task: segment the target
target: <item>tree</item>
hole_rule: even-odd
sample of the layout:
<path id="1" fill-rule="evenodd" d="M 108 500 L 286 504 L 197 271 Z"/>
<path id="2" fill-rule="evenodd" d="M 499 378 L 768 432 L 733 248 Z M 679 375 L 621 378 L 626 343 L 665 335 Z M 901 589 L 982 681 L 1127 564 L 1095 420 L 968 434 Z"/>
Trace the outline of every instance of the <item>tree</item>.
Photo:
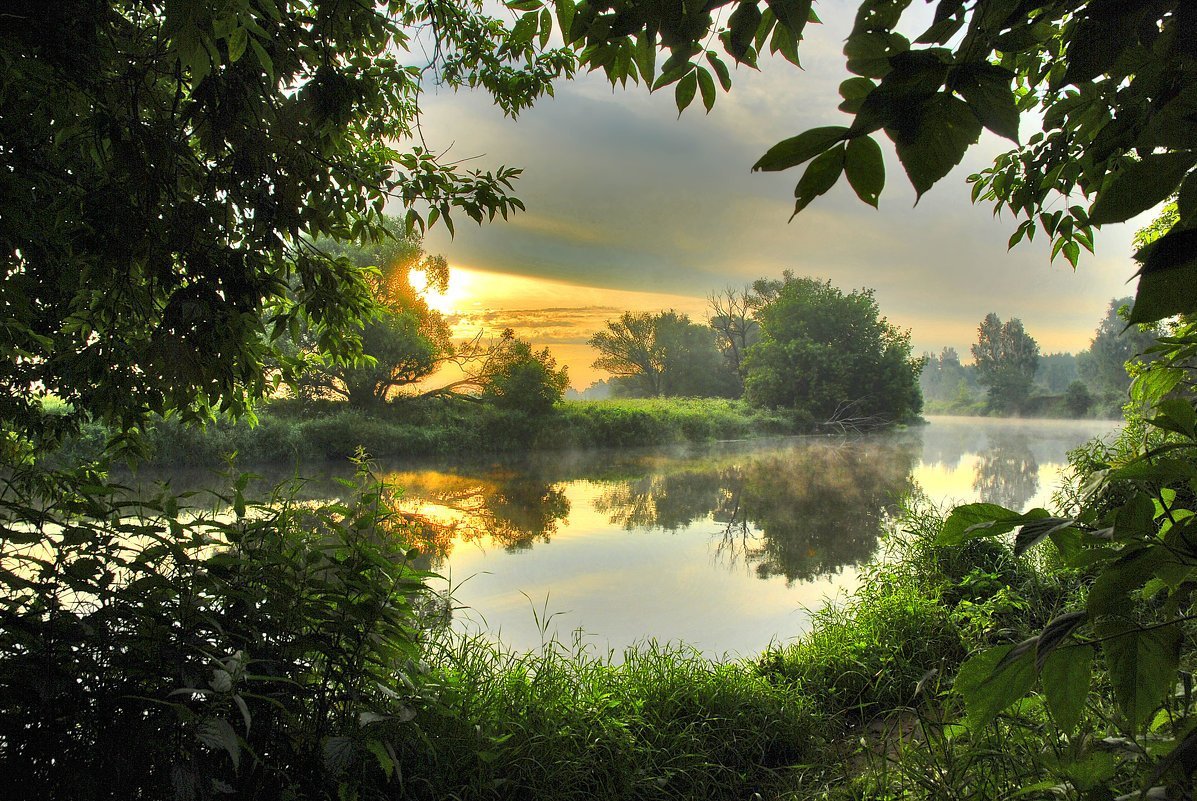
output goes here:
<path id="1" fill-rule="evenodd" d="M 662 389 L 662 374 L 664 370 L 664 354 L 656 338 L 656 329 L 653 314 L 625 312 L 617 321 L 607 321 L 606 330 L 598 331 L 587 342 L 601 354 L 593 363 L 594 368 L 604 370 L 618 378 L 627 379 L 640 387 L 644 395 L 651 397 L 660 396 Z"/>
<path id="2" fill-rule="evenodd" d="M 1091 391 L 1106 400 L 1120 405 L 1126 400 L 1131 381 L 1127 368 L 1129 362 L 1134 361 L 1158 341 L 1159 332 L 1156 326 L 1131 324 L 1127 322 L 1131 297 L 1111 300 L 1107 313 L 1095 333 L 1088 350 L 1078 355 L 1078 372 Z"/>
<path id="3" fill-rule="evenodd" d="M 1094 400 L 1086 384 L 1079 380 L 1075 380 L 1068 386 L 1064 396 L 1065 406 L 1074 417 L 1083 417 L 1092 406 Z"/>
<path id="4" fill-rule="evenodd" d="M 796 214 L 844 177 L 863 202 L 877 206 L 886 179 L 881 149 L 873 135 L 882 130 L 892 142 L 908 179 L 920 196 L 951 171 L 986 129 L 1019 145 L 972 178 L 974 198 L 1008 209 L 1021 220 L 1010 242 L 1033 238 L 1037 225 L 1053 241 L 1052 258 L 1060 254 L 1075 266 L 1082 248 L 1093 251 L 1094 228 L 1128 219 L 1181 192 L 1175 221 L 1154 245 L 1139 249 L 1140 277 L 1131 322 L 1146 322 L 1197 309 L 1197 190 L 1197 130 L 1189 124 L 1197 65 L 1192 4 L 1179 0 L 1140 2 L 1053 0 L 938 0 L 931 25 L 911 42 L 907 2 L 862 0 L 854 26 L 843 47 L 851 77 L 839 86 L 849 124 L 817 127 L 775 144 L 755 163 L 755 170 L 776 171 L 807 165 L 795 188 Z M 565 40 L 581 52 L 582 65 L 603 69 L 613 83 L 641 79 L 654 90 L 673 85 L 679 113 L 699 97 L 708 111 L 717 100 L 716 79 L 726 92 L 732 83 L 722 55 L 707 44 L 717 42 L 734 61 L 754 66 L 766 47 L 796 65 L 807 22 L 818 22 L 810 0 L 737 2 L 731 14 L 717 13 L 734 0 L 716 0 L 693 7 L 634 0 L 575 5 L 571 0 L 556 0 Z M 1028 136 L 1020 130 L 1024 116 L 1031 116 L 1042 129 Z M 657 49 L 670 53 L 658 70 Z"/>
<path id="5" fill-rule="evenodd" d="M 739 289 L 729 287 L 720 292 L 707 296 L 710 309 L 709 325 L 716 333 L 718 346 L 738 375 L 743 378 L 743 358 L 747 351 L 759 338 L 759 327 L 753 315 L 758 305 L 750 287 Z"/>
<path id="6" fill-rule="evenodd" d="M 285 0 L 215 4 L 193 0 L 75 0 L 7 9 L 0 21 L 0 256 L 0 418 L 24 433 L 44 432 L 55 419 L 75 424 L 88 415 L 135 427 L 152 411 L 202 420 L 216 411 L 243 414 L 267 387 L 266 365 L 276 353 L 279 333 L 307 323 L 337 356 L 352 358 L 360 352 L 360 323 L 371 307 L 369 287 L 355 265 L 310 246 L 322 237 L 375 242 L 386 236 L 381 212 L 389 200 L 402 205 L 408 229 L 418 231 L 426 223 L 414 204 L 426 205 L 428 223 L 462 212 L 478 222 L 523 207 L 509 192 L 519 170 L 468 171 L 426 149 L 416 135 L 422 79 L 428 69 L 449 86 L 481 86 L 511 115 L 548 89 L 553 77 L 572 73 L 574 58 L 482 13 L 479 4 L 325 3 Z M 40 415 L 39 397 L 46 392 L 68 401 L 75 413 L 62 419 Z M 422 67 L 406 53 L 417 40 L 433 60 Z"/>
<path id="7" fill-rule="evenodd" d="M 881 317 L 872 290 L 859 290 L 846 295 L 828 282 L 787 276 L 781 289 L 756 315 L 761 329 L 761 340 L 749 349 L 745 362 L 745 397 L 755 405 L 798 408 L 822 420 L 853 418 L 875 422 L 901 421 L 916 416 L 923 405 L 917 382 L 923 360 L 911 357 L 909 333 L 898 329 Z"/>
<path id="8" fill-rule="evenodd" d="M 990 407 L 1005 412 L 1016 412 L 1029 396 L 1039 360 L 1039 348 L 1035 340 L 1026 333 L 1020 320 L 1014 317 L 1004 324 L 996 314 L 990 312 L 978 327 L 978 342 L 970 347 L 978 372 L 978 382 L 987 387 Z"/>
<path id="9" fill-rule="evenodd" d="M 592 365 L 616 376 L 616 386 L 627 389 L 631 395 L 647 397 L 700 396 L 734 397 L 739 394 L 739 380 L 716 346 L 715 332 L 711 328 L 691 322 L 687 315 L 670 310 L 656 314 L 625 312 L 617 321 L 608 321 L 605 330 L 594 333 L 588 343 L 601 354 Z"/>
<path id="10" fill-rule="evenodd" d="M 531 415 L 543 414 L 562 398 L 569 381 L 566 367 L 558 368 L 548 349 L 533 351 L 530 344 L 517 338 L 511 329 L 506 328 L 488 360 L 487 378 L 482 391 L 482 399 L 501 407 L 521 410 Z"/>
<path id="11" fill-rule="evenodd" d="M 362 326 L 361 349 L 364 357 L 350 361 L 325 358 L 321 354 L 329 349 L 312 330 L 304 330 L 297 344 L 314 363 L 297 376 L 294 384 L 301 395 L 309 397 L 341 397 L 360 408 L 379 405 L 399 390 L 429 377 L 454 353 L 448 323 L 440 313 L 430 308 L 410 280 L 413 270 L 424 273 L 425 288 L 444 292 L 448 284 L 448 265 L 443 257 L 425 255 L 417 238 L 404 236 L 400 220 L 387 220 L 388 237 L 370 247 L 321 240 L 315 245 L 338 258 L 345 258 L 362 271 L 376 306 Z"/>
<path id="12" fill-rule="evenodd" d="M 1043 387 L 1046 392 L 1053 394 L 1059 394 L 1065 392 L 1078 377 L 1078 357 L 1070 353 L 1059 352 L 1041 356 L 1036 373 L 1036 383 Z"/>

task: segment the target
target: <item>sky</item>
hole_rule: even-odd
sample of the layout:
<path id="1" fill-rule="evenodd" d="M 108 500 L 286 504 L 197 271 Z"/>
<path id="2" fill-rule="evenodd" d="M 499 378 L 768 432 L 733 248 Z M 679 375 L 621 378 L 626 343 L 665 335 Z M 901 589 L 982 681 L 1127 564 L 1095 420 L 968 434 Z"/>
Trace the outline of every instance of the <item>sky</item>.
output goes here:
<path id="1" fill-rule="evenodd" d="M 987 133 L 961 164 L 917 203 L 889 141 L 881 137 L 888 178 L 878 211 L 858 200 L 845 181 L 789 222 L 793 189 L 803 170 L 751 174 L 750 167 L 773 143 L 814 126 L 844 124 L 849 118 L 838 111 L 838 84 L 848 76 L 841 51 L 856 5 L 852 0 L 823 0 L 815 5 L 825 24 L 808 26 L 801 52 L 804 70 L 780 61 L 764 63 L 760 73 L 741 66 L 733 70 L 733 89 L 706 115 L 698 100 L 679 120 L 671 87 L 650 95 L 644 87 L 613 89 L 598 72 L 564 83 L 516 120 L 505 118 L 484 93 L 429 89 L 424 99 L 423 136 L 430 147 L 481 170 L 511 165 L 525 170 L 514 189 L 528 211 L 478 227 L 462 215 L 453 238 L 439 224 L 426 235 L 425 250 L 445 255 L 451 266 L 451 290 L 432 304 L 450 314 L 460 335 L 482 329 L 492 336 L 509 325 L 569 366 L 572 386 L 582 388 L 604 375 L 590 366 L 595 354 L 584 344 L 589 335 L 622 312 L 673 309 L 704 319 L 708 293 L 790 271 L 827 280 L 845 291 L 872 287 L 883 316 L 910 332 L 915 353 L 953 346 L 966 360 L 979 323 L 988 312 L 1021 318 L 1044 352 L 1085 350 L 1111 299 L 1133 294 L 1131 237 L 1151 214 L 1098 232 L 1096 257 L 1085 253 L 1076 272 L 1060 257 L 1053 266 L 1044 236 L 1007 251 L 1007 240 L 1017 225 L 1008 214 L 995 220 L 990 205 L 972 205 L 967 178 L 1013 144 Z M 1023 137 L 1031 135 L 1033 121 L 1024 118 Z"/>

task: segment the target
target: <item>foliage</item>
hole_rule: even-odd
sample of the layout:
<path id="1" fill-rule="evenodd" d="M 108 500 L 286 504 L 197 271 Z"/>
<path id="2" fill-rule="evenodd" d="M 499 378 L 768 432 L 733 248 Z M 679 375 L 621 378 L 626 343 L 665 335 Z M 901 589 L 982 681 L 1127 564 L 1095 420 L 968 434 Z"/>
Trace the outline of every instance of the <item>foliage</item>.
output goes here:
<path id="1" fill-rule="evenodd" d="M 1079 379 L 1078 366 L 1079 356 L 1069 353 L 1061 352 L 1059 353 L 1041 354 L 1035 376 L 1035 383 L 1045 391 L 1052 394 L 1058 394 L 1066 392 L 1071 384 Z"/>
<path id="2" fill-rule="evenodd" d="M 294 343 L 309 360 L 309 366 L 293 381 L 298 393 L 306 398 L 343 397 L 356 408 L 366 408 L 385 402 L 394 392 L 430 376 L 454 353 L 448 324 L 440 313 L 430 308 L 412 283 L 412 271 L 422 272 L 427 288 L 445 291 L 449 279 L 447 263 L 443 257 L 425 255 L 417 238 L 404 234 L 402 221 L 390 217 L 383 219 L 388 236 L 368 247 L 331 240 L 319 240 L 314 246 L 336 258 L 345 258 L 362 271 L 376 307 L 364 322 L 361 333 L 361 357 L 345 361 L 323 351 L 318 332 L 305 328 Z"/>
<path id="3" fill-rule="evenodd" d="M 1160 331 L 1156 325 L 1137 325 L 1128 323 L 1131 297 L 1111 300 L 1106 317 L 1101 321 L 1088 350 L 1077 355 L 1079 374 L 1093 392 L 1106 400 L 1109 406 L 1118 407 L 1125 403 L 1131 382 L 1131 375 L 1128 369 L 1139 369 L 1127 363 L 1138 361 L 1141 366 L 1140 357 L 1156 343 Z"/>
<path id="4" fill-rule="evenodd" d="M 1026 640 L 979 653 L 963 666 L 954 687 L 963 696 L 970 726 L 982 726 L 1035 687 L 1039 687 L 1055 725 L 1063 732 L 1073 732 L 1094 702 L 1088 689 L 1102 676 L 1108 682 L 1118 713 L 1115 721 L 1121 734 L 1149 759 L 1140 774 L 1145 789 L 1189 786 L 1193 741 L 1189 698 L 1173 696 L 1179 670 L 1191 657 L 1185 627 L 1191 619 L 1189 599 L 1197 558 L 1192 546 L 1197 426 L 1191 391 L 1179 388 L 1191 373 L 1193 353 L 1197 351 L 1197 329 L 1187 323 L 1148 352 L 1156 360 L 1135 379 L 1134 398 L 1150 406 L 1150 418 L 1129 427 L 1118 449 L 1081 452 L 1080 488 L 1071 493 L 1076 505 L 1059 518 L 1040 508 L 1023 513 L 981 503 L 957 508 L 948 518 L 938 539 L 947 545 L 1014 532 L 1014 552 L 1025 553 L 1048 538 L 1063 565 L 1094 576 L 1087 594 Z M 1091 756 L 1089 749 L 1070 756 L 1078 762 Z"/>
<path id="5" fill-rule="evenodd" d="M 971 347 L 978 375 L 978 382 L 988 387 L 988 398 L 990 407 L 1005 413 L 1018 411 L 1030 394 L 1039 359 L 1039 347 L 1035 340 L 1026 333 L 1020 320 L 1013 317 L 1004 324 L 996 314 L 990 312 L 978 327 L 978 342 Z"/>
<path id="6" fill-rule="evenodd" d="M 871 290 L 854 291 L 846 295 L 829 283 L 787 275 L 775 298 L 767 302 L 755 315 L 761 330 L 760 341 L 749 349 L 745 362 L 745 398 L 754 405 L 799 408 L 824 421 L 898 422 L 917 416 L 922 404 L 917 382 L 922 360 L 910 357 L 909 334 L 889 324 L 880 314 Z"/>
<path id="7" fill-rule="evenodd" d="M 546 414 L 562 397 L 569 380 L 566 367 L 557 368 L 556 362 L 547 348 L 535 353 L 528 343 L 515 337 L 512 329 L 506 329 L 494 350 L 489 378 L 483 389 L 482 398 L 501 408 L 521 410 L 530 415 Z"/>
<path id="8" fill-rule="evenodd" d="M 154 498 L 136 498 L 90 471 L 49 474 L 26 469 L 6 477 L 1 495 L 0 694 L 0 766 L 6 785 L 37 798 L 155 797 L 321 798 L 354 795 L 362 786 L 382 786 L 392 775 L 395 744 L 416 736 L 411 721 L 422 701 L 419 615 L 425 575 L 411 567 L 401 521 L 386 513 L 383 492 L 362 473 L 345 503 L 307 505 L 278 494 L 262 505 L 246 501 L 247 475 L 237 477 L 229 494 L 212 498 L 220 515 L 195 506 L 165 490 Z"/>
<path id="9" fill-rule="evenodd" d="M 716 334 L 708 327 L 691 322 L 687 315 L 670 310 L 655 314 L 626 312 L 617 320 L 607 322 L 606 329 L 596 332 L 588 341 L 600 353 L 593 366 L 611 373 L 635 395 L 643 397 L 736 397 L 740 391 L 738 376 L 716 347 Z"/>
<path id="10" fill-rule="evenodd" d="M 575 58 L 483 13 L 480 4 L 312 4 L 303 0 L 222 4 L 131 0 L 75 1 L 5 15 L 0 28 L 0 103 L 6 111 L 0 120 L 0 259 L 5 312 L 0 335 L 0 418 L 32 434 L 77 423 L 89 414 L 126 429 L 155 411 L 204 420 L 215 411 L 242 414 L 267 387 L 266 361 L 275 353 L 278 336 L 305 323 L 317 330 L 323 350 L 352 359 L 361 349 L 356 327 L 370 308 L 369 290 L 357 266 L 308 245 L 323 237 L 371 242 L 386 236 L 381 212 L 389 199 L 401 204 L 409 231 L 426 223 L 414 204 L 426 204 L 428 223 L 462 213 L 479 222 L 523 207 L 508 192 L 519 170 L 469 171 L 418 144 L 417 132 L 421 86 L 428 68 L 450 86 L 482 86 L 505 112 L 513 115 L 549 89 L 552 78 L 572 73 Z M 37 395 L 48 392 L 72 404 L 74 416 L 40 416 Z M 433 54 L 423 69 L 409 53 Z"/>
<path id="11" fill-rule="evenodd" d="M 812 754 L 817 719 L 806 702 L 765 681 L 747 665 L 712 662 L 688 648 L 647 643 L 622 653 L 619 659 L 595 657 L 582 646 L 548 642 L 540 652 L 517 654 L 505 652 L 488 639 L 478 638 L 438 640 L 428 656 L 445 714 L 419 720 L 436 748 L 432 758 L 418 751 L 404 760 L 405 787 L 412 798 L 513 799 L 744 799 L 759 793 L 771 798 L 788 784 L 792 768 Z"/>
<path id="12" fill-rule="evenodd" d="M 1067 388 L 1064 399 L 1069 412 L 1075 417 L 1083 417 L 1093 405 L 1093 398 L 1086 384 L 1079 380 L 1074 380 Z"/>
<path id="13" fill-rule="evenodd" d="M 908 1 L 860 0 L 855 24 L 842 49 L 852 76 L 839 85 L 848 124 L 813 128 L 776 144 L 757 161 L 754 170 L 777 171 L 807 165 L 795 188 L 795 214 L 844 177 L 863 202 L 877 206 L 887 176 L 875 132 L 884 131 L 919 197 L 958 165 L 984 128 L 1019 145 L 972 178 L 974 200 L 984 199 L 1022 219 L 1010 242 L 1033 238 L 1038 226 L 1053 242 L 1052 257 L 1062 254 L 1075 267 L 1082 248 L 1092 251 L 1095 227 L 1124 221 L 1178 194 L 1176 222 L 1156 244 L 1139 250 L 1140 279 L 1132 321 L 1146 322 L 1197 309 L 1197 239 L 1191 232 L 1197 220 L 1194 133 L 1186 121 L 1191 112 L 1196 55 L 1189 46 L 1194 24 L 1190 4 L 1176 0 L 1143 3 L 985 0 L 938 0 L 930 26 L 909 39 Z M 603 69 L 613 83 L 640 80 L 655 90 L 672 85 L 679 112 L 700 95 L 708 111 L 717 99 L 715 77 L 726 91 L 731 86 L 730 73 L 713 42 L 735 61 L 753 67 L 766 48 L 796 64 L 808 21 L 817 21 L 810 0 L 737 2 L 731 14 L 712 14 L 733 3 L 721 0 L 692 9 L 637 1 L 596 3 L 555 0 L 564 40 L 578 50 L 584 66 Z M 1022 139 L 1022 118 L 1031 117 L 1042 129 Z M 657 50 L 670 53 L 658 69 Z"/>

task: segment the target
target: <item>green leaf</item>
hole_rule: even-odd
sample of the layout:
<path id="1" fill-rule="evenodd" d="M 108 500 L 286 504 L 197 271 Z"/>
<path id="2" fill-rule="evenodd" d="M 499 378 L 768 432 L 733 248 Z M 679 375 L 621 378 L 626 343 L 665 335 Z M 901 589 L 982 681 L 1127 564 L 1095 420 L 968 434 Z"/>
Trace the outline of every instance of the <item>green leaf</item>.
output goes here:
<path id="1" fill-rule="evenodd" d="M 861 200 L 876 208 L 885 182 L 885 167 L 881 148 L 873 138 L 868 136 L 860 136 L 849 141 L 846 149 L 844 169 L 849 183 Z"/>
<path id="2" fill-rule="evenodd" d="M 1041 519 L 1034 520 L 1021 526 L 1015 538 L 1014 551 L 1015 556 L 1020 556 L 1045 538 L 1059 531 L 1073 527 L 1075 520 L 1053 517 L 1046 517 Z"/>
<path id="3" fill-rule="evenodd" d="M 914 124 L 890 135 L 894 139 L 898 156 L 919 198 L 959 163 L 968 147 L 977 142 L 981 131 L 981 124 L 965 102 L 941 92 L 925 103 L 915 118 Z"/>
<path id="4" fill-rule="evenodd" d="M 1197 229 L 1178 230 L 1174 228 L 1167 234 L 1140 250 L 1135 257 L 1142 265 L 1134 304 L 1129 319 L 1129 323 L 1150 323 L 1176 314 L 1197 312 Z"/>
<path id="5" fill-rule="evenodd" d="M 800 39 L 803 30 L 810 18 L 813 4 L 812 0 L 767 0 L 767 5 L 774 13 L 777 19 L 793 32 L 796 39 Z"/>
<path id="6" fill-rule="evenodd" d="M 1062 61 L 1068 66 L 1061 82 L 1067 84 L 1077 84 L 1093 80 L 1113 67 L 1122 51 L 1137 38 L 1128 35 L 1125 16 L 1128 4 L 1123 0 L 1094 0 L 1088 4 L 1085 14 L 1075 16 L 1066 56 Z"/>
<path id="7" fill-rule="evenodd" d="M 690 104 L 694 99 L 697 87 L 697 80 L 696 71 L 691 71 L 679 80 L 675 89 L 675 101 L 680 115 Z"/>
<path id="8" fill-rule="evenodd" d="M 976 503 L 959 506 L 953 509 L 944 524 L 936 541 L 938 545 L 959 545 L 972 539 L 991 536 L 1008 532 L 1019 525 L 1050 517 L 1046 510 L 1039 508 L 1033 509 L 1024 514 L 1007 509 L 998 505 L 986 503 Z"/>
<path id="9" fill-rule="evenodd" d="M 1069 732 L 1075 731 L 1083 712 L 1091 680 L 1091 671 L 1094 649 L 1086 644 L 1055 650 L 1046 656 L 1040 674 L 1040 681 L 1045 695 L 1048 708 L 1059 726 Z"/>
<path id="10" fill-rule="evenodd" d="M 839 87 L 839 93 L 844 99 L 838 108 L 845 113 L 856 114 L 860 109 L 862 102 L 876 87 L 875 82 L 868 78 L 862 77 L 853 77 L 842 82 Z"/>
<path id="11" fill-rule="evenodd" d="M 993 721 L 1000 712 L 1028 693 L 1035 679 L 1033 654 L 1029 650 L 1014 659 L 1003 661 L 1016 646 L 1007 645 L 987 650 L 969 659 L 960 668 L 952 689 L 964 699 L 967 717 L 967 725 L 974 729 L 984 727 Z"/>
<path id="12" fill-rule="evenodd" d="M 1130 605 L 1129 593 L 1142 586 L 1155 575 L 1156 569 L 1167 553 L 1160 547 L 1148 547 L 1138 549 L 1117 559 L 1103 570 L 1093 582 L 1086 603 L 1091 618 L 1095 620 L 1103 617 L 1123 614 Z"/>
<path id="13" fill-rule="evenodd" d="M 643 30 L 637 34 L 635 56 L 635 62 L 645 84 L 651 86 L 655 77 L 657 48 L 655 34 L 650 35 L 647 31 Z"/>
<path id="14" fill-rule="evenodd" d="M 983 126 L 997 134 L 1017 143 L 1020 117 L 1012 87 L 1014 74 L 999 67 L 987 65 L 957 71 L 953 88 L 962 95 Z"/>
<path id="15" fill-rule="evenodd" d="M 843 139 L 848 130 L 845 126 L 827 126 L 808 130 L 797 136 L 781 141 L 769 149 L 753 166 L 753 171 L 780 171 L 796 166 L 817 156 Z"/>
<path id="16" fill-rule="evenodd" d="M 1125 167 L 1099 194 L 1089 213 L 1089 222 L 1098 225 L 1125 221 L 1149 209 L 1165 200 L 1176 191 L 1185 175 L 1197 161 L 1197 154 L 1189 152 L 1172 152 L 1168 153 L 1149 154 Z"/>
<path id="17" fill-rule="evenodd" d="M 534 13 L 527 13 L 520 17 L 509 33 L 508 41 L 513 44 L 522 45 L 531 42 L 538 30 L 538 15 Z"/>
<path id="18" fill-rule="evenodd" d="M 227 42 L 229 62 L 234 63 L 238 61 L 245 52 L 247 44 L 247 32 L 245 28 L 241 27 L 237 27 L 230 32 Z"/>
<path id="19" fill-rule="evenodd" d="M 1152 629 L 1143 629 L 1128 620 L 1114 620 L 1101 627 L 1098 632 L 1104 639 L 1102 644 L 1110 680 L 1120 707 L 1133 726 L 1138 728 L 1145 724 L 1175 684 L 1179 665 L 1180 633 L 1178 624 Z"/>
<path id="20" fill-rule="evenodd" d="M 206 718 L 199 725 L 196 732 L 198 739 L 205 745 L 214 749 L 223 749 L 228 753 L 235 769 L 239 766 L 240 750 L 240 744 L 234 728 L 225 720 L 217 718 Z"/>
<path id="21" fill-rule="evenodd" d="M 726 40 L 725 45 L 729 54 L 738 61 L 744 61 L 755 37 L 762 18 L 762 13 L 755 2 L 744 2 L 739 4 L 737 8 L 728 19 L 729 34 Z"/>
<path id="22" fill-rule="evenodd" d="M 699 67 L 694 71 L 697 76 L 698 84 L 705 109 L 709 112 L 712 108 L 716 99 L 716 90 L 714 80 L 709 72 L 705 68 Z"/>
<path id="23" fill-rule="evenodd" d="M 504 5 L 509 9 L 517 11 L 533 11 L 541 9 L 544 4 L 539 0 L 510 0 Z"/>
<path id="24" fill-rule="evenodd" d="M 712 51 L 708 51 L 706 57 L 708 62 L 714 70 L 724 91 L 730 91 L 732 83 L 729 70 L 726 64 Z"/>
<path id="25" fill-rule="evenodd" d="M 1197 434 L 1197 413 L 1190 402 L 1182 398 L 1167 398 L 1159 402 L 1156 408 L 1156 416 L 1150 420 L 1151 424 L 1159 428 L 1181 434 L 1193 439 Z"/>
<path id="26" fill-rule="evenodd" d="M 823 153 L 814 159 L 807 168 L 795 189 L 796 200 L 794 214 L 795 216 L 810 203 L 814 198 L 826 193 L 838 180 L 844 168 L 845 146 L 839 145 Z"/>

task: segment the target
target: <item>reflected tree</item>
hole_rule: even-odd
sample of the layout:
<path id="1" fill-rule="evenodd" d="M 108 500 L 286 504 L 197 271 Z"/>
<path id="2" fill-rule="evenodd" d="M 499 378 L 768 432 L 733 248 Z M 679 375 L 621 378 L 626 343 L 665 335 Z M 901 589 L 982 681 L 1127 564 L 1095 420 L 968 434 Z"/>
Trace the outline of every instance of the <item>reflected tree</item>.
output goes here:
<path id="1" fill-rule="evenodd" d="M 884 517 L 912 487 L 911 473 L 918 455 L 918 443 L 888 437 L 861 441 L 807 442 L 785 449 L 688 462 L 675 471 L 614 482 L 594 501 L 595 508 L 626 529 L 651 528 L 676 531 L 706 520 L 714 524 L 717 557 L 751 564 L 760 577 L 782 576 L 789 582 L 808 580 L 866 560 L 873 554 Z"/>
<path id="2" fill-rule="evenodd" d="M 419 522 L 426 532 L 417 546 L 433 556 L 433 563 L 440 564 L 451 552 L 454 544 L 489 537 L 507 550 L 527 549 L 536 541 L 547 542 L 570 513 L 570 502 L 560 488 L 535 477 L 513 472 L 504 472 L 481 476 L 469 476 L 429 471 L 416 473 L 396 473 L 385 476 L 386 484 L 404 487 L 402 493 L 392 494 L 390 502 L 405 520 Z"/>
<path id="3" fill-rule="evenodd" d="M 1039 466 L 1029 446 L 1029 441 L 1024 433 L 1014 432 L 1005 435 L 991 437 L 991 448 L 983 453 L 977 466 L 973 487 L 982 502 L 993 503 L 1012 509 L 1023 509 L 1038 490 L 1039 481 L 1038 474 Z"/>

